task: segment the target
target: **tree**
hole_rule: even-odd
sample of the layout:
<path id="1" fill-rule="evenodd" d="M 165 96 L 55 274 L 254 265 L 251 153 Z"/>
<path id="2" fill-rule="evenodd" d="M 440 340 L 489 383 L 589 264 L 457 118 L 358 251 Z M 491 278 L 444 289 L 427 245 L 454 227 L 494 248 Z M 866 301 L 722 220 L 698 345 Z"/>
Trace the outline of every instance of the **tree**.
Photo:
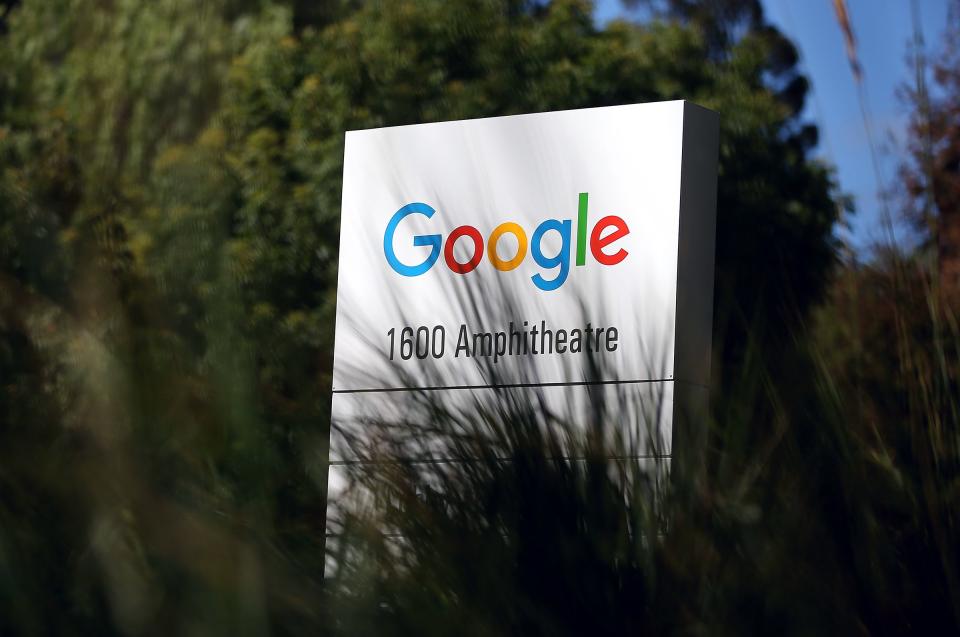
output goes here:
<path id="1" fill-rule="evenodd" d="M 960 43 L 960 3 L 951 2 L 942 52 L 936 56 L 932 68 L 934 84 L 933 91 L 928 91 L 922 50 L 915 51 L 917 70 L 917 84 L 905 91 L 913 110 L 909 130 L 908 150 L 911 160 L 900 169 L 907 196 L 907 212 L 935 247 L 941 289 L 947 298 L 960 296 Z"/>

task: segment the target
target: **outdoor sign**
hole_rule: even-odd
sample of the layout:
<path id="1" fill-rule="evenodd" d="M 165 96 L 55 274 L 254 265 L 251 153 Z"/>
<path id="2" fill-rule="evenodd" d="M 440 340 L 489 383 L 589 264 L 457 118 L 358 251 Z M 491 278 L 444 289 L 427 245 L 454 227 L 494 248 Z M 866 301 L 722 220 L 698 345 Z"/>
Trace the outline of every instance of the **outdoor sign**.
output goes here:
<path id="1" fill-rule="evenodd" d="M 402 405 L 405 392 L 420 390 L 456 393 L 534 386 L 565 397 L 589 385 L 633 386 L 665 397 L 661 424 L 669 441 L 678 392 L 706 395 L 710 362 L 718 125 L 717 114 L 684 101 L 674 101 L 352 131 L 346 133 L 333 380 L 332 467 L 351 462 L 351 451 L 340 439 L 344 431 L 358 431 L 367 415 Z"/>

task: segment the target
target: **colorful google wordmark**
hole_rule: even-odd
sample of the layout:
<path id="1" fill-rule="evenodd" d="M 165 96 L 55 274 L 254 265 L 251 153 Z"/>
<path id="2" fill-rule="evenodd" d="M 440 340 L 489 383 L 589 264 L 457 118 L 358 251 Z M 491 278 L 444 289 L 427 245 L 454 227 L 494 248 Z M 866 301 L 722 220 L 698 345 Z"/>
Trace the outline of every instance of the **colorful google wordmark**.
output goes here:
<path id="1" fill-rule="evenodd" d="M 478 229 L 469 225 L 459 226 L 450 233 L 444 243 L 441 234 L 413 236 L 413 246 L 430 248 L 427 258 L 415 266 L 402 263 L 394 252 L 394 236 L 400 223 L 409 215 L 418 214 L 431 218 L 436 211 L 428 204 L 416 202 L 401 207 L 391 218 L 384 233 L 383 247 L 387 262 L 398 274 L 409 277 L 416 277 L 429 271 L 439 258 L 442 246 L 445 264 L 454 273 L 467 274 L 479 266 L 484 254 L 484 240 Z M 570 268 L 572 223 L 570 219 L 547 219 L 539 224 L 532 235 L 529 248 L 535 262 L 543 269 L 558 271 L 553 279 L 547 279 L 540 272 L 531 277 L 535 285 L 544 292 L 558 289 L 566 281 Z M 523 228 L 515 222 L 504 222 L 497 226 L 488 236 L 486 254 L 493 267 L 502 272 L 514 270 L 524 261 L 528 247 L 527 235 Z M 611 253 L 604 251 L 608 246 L 629 234 L 629 229 L 622 217 L 611 215 L 600 219 L 590 231 L 590 253 L 600 265 L 611 266 L 622 262 L 629 254 L 623 247 Z M 577 226 L 576 266 L 585 266 L 586 260 L 588 193 L 580 193 Z M 509 259 L 501 258 L 497 248 L 500 240 L 505 234 L 513 234 L 517 241 L 517 252 Z M 454 247 L 460 238 L 468 238 L 473 244 L 472 256 L 463 263 L 454 257 Z M 543 238 L 549 232 L 556 232 L 562 241 L 558 254 L 548 256 L 543 253 Z"/>

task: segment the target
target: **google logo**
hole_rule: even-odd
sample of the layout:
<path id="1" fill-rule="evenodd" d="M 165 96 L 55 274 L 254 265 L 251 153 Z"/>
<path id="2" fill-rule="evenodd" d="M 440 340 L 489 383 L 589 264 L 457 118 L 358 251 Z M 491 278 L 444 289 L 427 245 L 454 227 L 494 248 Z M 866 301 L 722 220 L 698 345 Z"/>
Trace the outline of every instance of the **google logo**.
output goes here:
<path id="1" fill-rule="evenodd" d="M 439 258 L 442 247 L 445 265 L 456 274 L 467 274 L 478 267 L 484 256 L 484 239 L 478 229 L 469 225 L 459 226 L 450 233 L 444 242 L 440 234 L 413 236 L 413 246 L 429 248 L 429 253 L 423 261 L 415 265 L 402 264 L 394 252 L 394 237 L 400 223 L 409 215 L 419 214 L 431 219 L 436 211 L 428 204 L 416 202 L 403 205 L 391 218 L 385 230 L 383 242 L 384 253 L 389 266 L 400 275 L 411 277 L 419 276 L 430 270 Z M 540 272 L 531 277 L 534 284 L 543 291 L 557 290 L 566 280 L 570 269 L 572 226 L 572 220 L 546 219 L 538 225 L 529 241 L 529 250 L 536 264 L 546 270 L 556 270 L 556 274 L 549 280 Z M 524 261 L 528 248 L 528 239 L 525 230 L 517 223 L 508 221 L 500 224 L 490 233 L 486 243 L 486 255 L 495 269 L 502 272 L 514 270 Z M 598 263 L 607 266 L 617 265 L 629 255 L 623 247 L 611 253 L 607 248 L 630 232 L 622 217 L 611 215 L 600 219 L 589 232 L 591 254 Z M 588 193 L 580 193 L 576 234 L 576 266 L 584 266 L 586 261 Z M 506 259 L 501 257 L 497 246 L 505 234 L 513 234 L 517 241 L 517 253 Z M 462 237 L 472 242 L 473 250 L 469 259 L 464 262 L 456 261 L 453 248 Z M 561 241 L 560 251 L 551 256 L 543 254 L 543 238 L 550 232 L 558 233 Z"/>

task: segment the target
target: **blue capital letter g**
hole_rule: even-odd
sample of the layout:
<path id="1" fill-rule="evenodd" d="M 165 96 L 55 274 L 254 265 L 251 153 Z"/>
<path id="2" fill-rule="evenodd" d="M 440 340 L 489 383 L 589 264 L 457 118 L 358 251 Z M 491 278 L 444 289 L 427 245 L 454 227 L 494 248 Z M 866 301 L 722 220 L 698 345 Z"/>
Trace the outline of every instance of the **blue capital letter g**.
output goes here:
<path id="1" fill-rule="evenodd" d="M 413 237 L 413 246 L 431 246 L 431 252 L 425 260 L 416 266 L 411 266 L 401 263 L 394 252 L 393 241 L 397 227 L 402 220 L 409 215 L 416 213 L 421 214 L 430 219 L 436 211 L 427 204 L 416 202 L 403 206 L 392 216 L 385 230 L 383 245 L 385 257 L 392 269 L 401 275 L 409 277 L 418 276 L 429 270 L 439 257 L 442 242 L 440 235 L 418 235 Z"/>

